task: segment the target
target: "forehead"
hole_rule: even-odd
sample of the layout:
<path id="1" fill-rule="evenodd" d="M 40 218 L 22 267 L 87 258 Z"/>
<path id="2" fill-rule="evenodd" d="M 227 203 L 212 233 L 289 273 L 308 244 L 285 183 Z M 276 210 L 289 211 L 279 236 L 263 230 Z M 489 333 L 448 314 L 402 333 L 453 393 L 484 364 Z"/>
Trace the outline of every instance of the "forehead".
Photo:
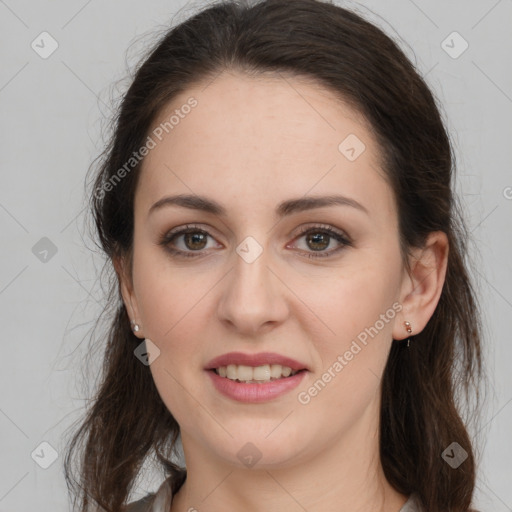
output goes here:
<path id="1" fill-rule="evenodd" d="M 223 72 L 211 81 L 192 86 L 176 97 L 160 112 L 149 133 L 155 144 L 144 160 L 138 194 L 142 203 L 154 202 L 166 193 L 194 193 L 202 195 L 215 195 L 218 200 L 256 208 L 279 202 L 284 198 L 303 196 L 309 194 L 338 193 L 353 197 L 371 209 L 394 211 L 392 193 L 381 170 L 379 149 L 369 125 L 361 114 L 314 81 L 285 75 L 264 76 L 256 78 L 233 72 Z"/>

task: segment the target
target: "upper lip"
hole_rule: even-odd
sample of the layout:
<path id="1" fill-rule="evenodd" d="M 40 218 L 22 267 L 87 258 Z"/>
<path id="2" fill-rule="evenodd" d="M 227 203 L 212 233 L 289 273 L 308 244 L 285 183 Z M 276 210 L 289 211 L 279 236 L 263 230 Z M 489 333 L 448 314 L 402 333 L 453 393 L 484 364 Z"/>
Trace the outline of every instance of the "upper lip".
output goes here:
<path id="1" fill-rule="evenodd" d="M 263 352 L 254 354 L 250 354 L 239 352 L 230 352 L 216 357 L 207 363 L 205 367 L 206 370 L 210 370 L 218 368 L 222 366 L 227 366 L 231 364 L 251 366 L 254 367 L 269 364 L 277 364 L 289 367 L 294 371 L 307 370 L 307 366 L 299 361 L 293 359 L 276 353 L 268 352 Z"/>

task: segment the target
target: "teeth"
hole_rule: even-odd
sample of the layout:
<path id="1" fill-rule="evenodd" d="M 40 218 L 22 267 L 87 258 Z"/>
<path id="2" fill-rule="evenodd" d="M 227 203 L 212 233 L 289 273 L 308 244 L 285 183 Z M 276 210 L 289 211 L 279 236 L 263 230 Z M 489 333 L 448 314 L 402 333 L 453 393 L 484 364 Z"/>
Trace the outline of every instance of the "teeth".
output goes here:
<path id="1" fill-rule="evenodd" d="M 270 368 L 272 378 L 280 378 L 282 374 L 282 370 L 283 368 L 279 365 L 272 364 Z"/>
<path id="2" fill-rule="evenodd" d="M 270 365 L 262 365 L 264 366 L 259 366 L 252 369 L 253 376 L 253 380 L 262 381 L 266 381 L 270 380 L 271 376 L 271 370 Z"/>
<path id="3" fill-rule="evenodd" d="M 237 367 L 236 365 L 228 365 L 228 374 L 229 378 L 234 378 L 231 376 L 236 375 L 236 379 L 243 381 L 253 380 L 253 368 L 247 366 L 241 365 Z M 232 368 L 230 372 L 230 367 Z"/>
<path id="4" fill-rule="evenodd" d="M 238 372 L 237 374 L 237 369 L 236 365 L 228 365 L 226 369 L 226 377 L 232 380 L 236 380 L 237 378 Z"/>
<path id="5" fill-rule="evenodd" d="M 215 369 L 216 373 L 222 377 L 225 377 L 231 380 L 237 380 L 241 382 L 259 383 L 260 382 L 269 382 L 273 380 L 294 375 L 298 371 L 293 371 L 290 367 L 278 365 L 280 364 L 265 365 L 254 367 L 243 365 L 239 365 L 229 364 L 231 365 L 219 367 Z"/>

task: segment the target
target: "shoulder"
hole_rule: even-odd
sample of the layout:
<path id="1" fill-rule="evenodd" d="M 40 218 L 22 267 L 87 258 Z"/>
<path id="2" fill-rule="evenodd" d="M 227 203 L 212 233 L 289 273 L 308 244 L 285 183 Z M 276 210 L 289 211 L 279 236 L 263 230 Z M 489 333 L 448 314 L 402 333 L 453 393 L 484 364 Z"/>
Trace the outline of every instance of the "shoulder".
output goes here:
<path id="1" fill-rule="evenodd" d="M 166 512 L 170 509 L 172 500 L 172 478 L 167 478 L 160 486 L 157 491 L 148 494 L 142 498 L 134 502 L 129 503 L 123 510 L 122 512 Z"/>
<path id="2" fill-rule="evenodd" d="M 123 512 L 153 512 L 153 506 L 155 497 L 155 493 L 151 493 L 138 500 L 130 503 L 124 508 Z"/>
<path id="3" fill-rule="evenodd" d="M 414 493 L 409 496 L 409 498 L 407 501 L 402 507 L 399 512 L 423 512 L 423 508 L 422 508 L 417 495 Z"/>

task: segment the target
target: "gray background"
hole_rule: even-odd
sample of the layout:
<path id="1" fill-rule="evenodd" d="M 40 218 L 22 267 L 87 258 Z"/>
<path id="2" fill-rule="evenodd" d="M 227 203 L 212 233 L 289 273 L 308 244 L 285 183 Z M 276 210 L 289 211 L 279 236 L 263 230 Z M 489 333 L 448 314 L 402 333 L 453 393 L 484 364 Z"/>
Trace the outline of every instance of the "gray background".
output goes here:
<path id="1" fill-rule="evenodd" d="M 65 511 L 70 509 L 61 467 L 66 430 L 79 418 L 96 374 L 87 374 L 83 368 L 90 331 L 101 308 L 103 292 L 98 278 L 102 260 L 94 253 L 84 218 L 84 180 L 88 166 L 102 149 L 102 135 L 113 101 L 126 86 L 127 67 L 134 63 L 168 21 L 181 21 L 203 4 L 198 2 L 152 0 L 148 2 L 83 0 L 40 2 L 25 0 L 0 0 L 0 66 L 1 152 L 0 222 L 2 239 L 0 253 L 0 311 L 2 340 L 0 419 L 0 512 L 39 510 Z M 337 3 L 358 9 L 401 43 L 440 100 L 458 157 L 458 191 L 462 196 L 474 242 L 470 252 L 479 269 L 476 275 L 485 314 L 487 363 L 490 380 L 484 419 L 478 431 L 482 452 L 476 504 L 481 511 L 512 512 L 512 377 L 509 368 L 512 352 L 509 328 L 512 311 L 511 246 L 512 186 L 511 159 L 512 71 L 510 67 L 512 7 L 511 0 L 451 1 L 396 0 L 384 2 L 373 1 Z M 146 472 L 133 498 L 157 487 L 162 476 Z M 30 46 L 34 40 L 40 53 L 52 49 L 48 36 L 38 36 L 45 30 L 57 41 L 58 49 L 45 59 Z M 45 442 L 55 449 L 57 458 L 46 470 L 40 466 L 51 462 L 52 449 Z M 91 354 L 93 368 L 100 362 L 99 354 Z M 465 40 L 470 46 L 459 56 Z"/>

